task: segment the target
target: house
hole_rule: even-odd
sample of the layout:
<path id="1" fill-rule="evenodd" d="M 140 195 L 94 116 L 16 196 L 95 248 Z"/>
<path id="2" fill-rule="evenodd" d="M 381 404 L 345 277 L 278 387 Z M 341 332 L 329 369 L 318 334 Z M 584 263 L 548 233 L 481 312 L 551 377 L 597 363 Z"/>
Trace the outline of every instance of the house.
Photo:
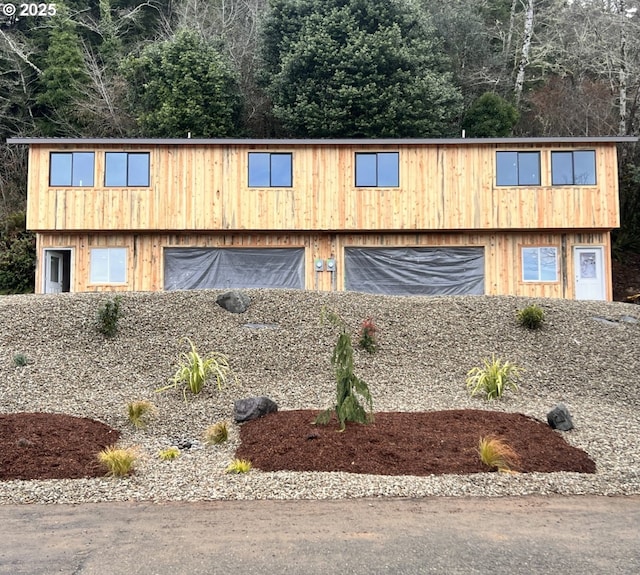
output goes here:
<path id="1" fill-rule="evenodd" d="M 633 137 L 596 137 L 592 138 L 543 138 L 319 140 L 163 139 L 74 139 L 10 138 L 9 145 L 29 145 L 27 225 L 37 235 L 36 293 L 123 290 L 145 291 L 202 288 L 261 287 L 362 291 L 391 294 L 477 294 L 611 300 L 610 232 L 619 225 L 617 143 L 638 141 Z"/>

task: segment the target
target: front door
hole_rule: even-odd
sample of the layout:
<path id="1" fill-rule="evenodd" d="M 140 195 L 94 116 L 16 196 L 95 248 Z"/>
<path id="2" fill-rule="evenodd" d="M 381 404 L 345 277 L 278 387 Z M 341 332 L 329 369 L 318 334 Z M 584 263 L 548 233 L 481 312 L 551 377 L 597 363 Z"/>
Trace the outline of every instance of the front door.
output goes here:
<path id="1" fill-rule="evenodd" d="M 574 247 L 575 294 L 575 298 L 579 300 L 602 300 L 606 299 L 603 260 L 603 247 Z"/>
<path id="2" fill-rule="evenodd" d="M 70 288 L 70 272 L 71 250 L 64 250 L 46 249 L 44 253 L 44 293 L 57 293 L 68 292 Z"/>

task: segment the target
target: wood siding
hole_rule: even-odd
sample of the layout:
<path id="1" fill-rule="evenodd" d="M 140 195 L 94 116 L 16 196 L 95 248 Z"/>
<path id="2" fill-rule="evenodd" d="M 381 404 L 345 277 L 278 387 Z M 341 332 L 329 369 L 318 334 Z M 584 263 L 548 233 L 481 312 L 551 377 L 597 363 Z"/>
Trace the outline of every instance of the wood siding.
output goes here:
<path id="1" fill-rule="evenodd" d="M 375 146 L 299 144 L 293 145 L 240 144 L 228 145 L 147 145 L 127 144 L 116 147 L 104 145 L 30 145 L 27 222 L 33 231 L 152 231 L 237 232 L 253 230 L 274 232 L 313 231 L 374 232 L 505 230 L 612 229 L 619 226 L 616 143 L 599 143 L 584 149 L 567 144 L 533 146 L 529 145 L 465 144 L 385 145 Z M 104 151 L 149 151 L 151 184 L 148 188 L 105 188 L 104 183 Z M 53 188 L 49 186 L 49 154 L 53 151 L 95 151 L 95 186 L 90 188 Z M 592 149 L 596 151 L 597 185 L 551 187 L 550 150 Z M 532 187 L 499 187 L 495 185 L 495 154 L 497 150 L 541 151 L 541 185 Z M 399 151 L 400 186 L 396 188 L 358 188 L 354 187 L 355 152 Z M 293 156 L 293 186 L 289 188 L 248 188 L 248 151 L 292 152 Z"/>
<path id="2" fill-rule="evenodd" d="M 294 233 L 272 234 L 251 232 L 227 234 L 159 233 L 38 233 L 38 260 L 36 279 L 36 292 L 43 292 L 44 248 L 64 248 L 72 250 L 72 262 L 71 291 L 155 291 L 163 289 L 163 248 L 168 247 L 305 247 L 305 277 L 306 289 L 332 290 L 331 272 L 315 273 L 313 263 L 315 258 L 336 257 L 338 266 L 336 284 L 338 290 L 344 289 L 344 248 L 351 246 L 425 246 L 483 246 L 485 250 L 485 294 L 490 295 L 510 295 L 532 297 L 575 298 L 573 246 L 603 246 L 605 259 L 606 299 L 612 298 L 609 231 L 586 231 L 437 233 L 343 233 Z M 127 279 L 125 284 L 90 284 L 90 250 L 94 247 L 123 247 L 127 249 Z M 522 282 L 521 248 L 526 246 L 555 246 L 558 250 L 559 277 L 557 282 Z"/>

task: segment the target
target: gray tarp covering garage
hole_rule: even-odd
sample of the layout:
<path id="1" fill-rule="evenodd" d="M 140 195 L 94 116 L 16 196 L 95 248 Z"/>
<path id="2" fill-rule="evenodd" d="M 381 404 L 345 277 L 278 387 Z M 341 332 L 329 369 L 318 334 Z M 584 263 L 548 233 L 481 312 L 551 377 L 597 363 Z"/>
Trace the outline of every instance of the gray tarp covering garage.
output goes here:
<path id="1" fill-rule="evenodd" d="M 347 247 L 345 251 L 345 290 L 394 295 L 461 295 L 465 294 L 480 295 L 484 294 L 484 247 L 405 248 L 363 248 Z"/>
<path id="2" fill-rule="evenodd" d="M 220 288 L 281 288 L 304 289 L 304 248 L 164 248 L 164 290 Z"/>

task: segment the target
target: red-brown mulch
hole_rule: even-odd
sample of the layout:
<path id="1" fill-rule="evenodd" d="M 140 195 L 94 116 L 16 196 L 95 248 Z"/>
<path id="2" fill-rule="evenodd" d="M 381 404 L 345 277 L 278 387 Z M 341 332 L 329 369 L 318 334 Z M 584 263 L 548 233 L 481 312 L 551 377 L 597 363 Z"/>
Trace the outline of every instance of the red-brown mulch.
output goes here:
<path id="1" fill-rule="evenodd" d="M 521 463 L 518 472 L 548 472 L 565 471 L 595 473 L 597 467 L 585 452 L 568 444 L 560 432 L 552 429 L 547 424 L 521 414 L 476 410 L 456 410 L 429 412 L 395 412 L 375 414 L 374 422 L 365 425 L 348 423 L 345 431 L 339 432 L 336 420 L 325 426 L 312 423 L 318 412 L 309 409 L 276 412 L 242 424 L 240 432 L 241 444 L 236 453 L 236 457 L 250 460 L 254 467 L 266 471 L 341 471 L 385 475 L 465 474 L 493 471 L 480 461 L 477 450 L 480 437 L 494 435 L 504 439 L 520 456 Z"/>

